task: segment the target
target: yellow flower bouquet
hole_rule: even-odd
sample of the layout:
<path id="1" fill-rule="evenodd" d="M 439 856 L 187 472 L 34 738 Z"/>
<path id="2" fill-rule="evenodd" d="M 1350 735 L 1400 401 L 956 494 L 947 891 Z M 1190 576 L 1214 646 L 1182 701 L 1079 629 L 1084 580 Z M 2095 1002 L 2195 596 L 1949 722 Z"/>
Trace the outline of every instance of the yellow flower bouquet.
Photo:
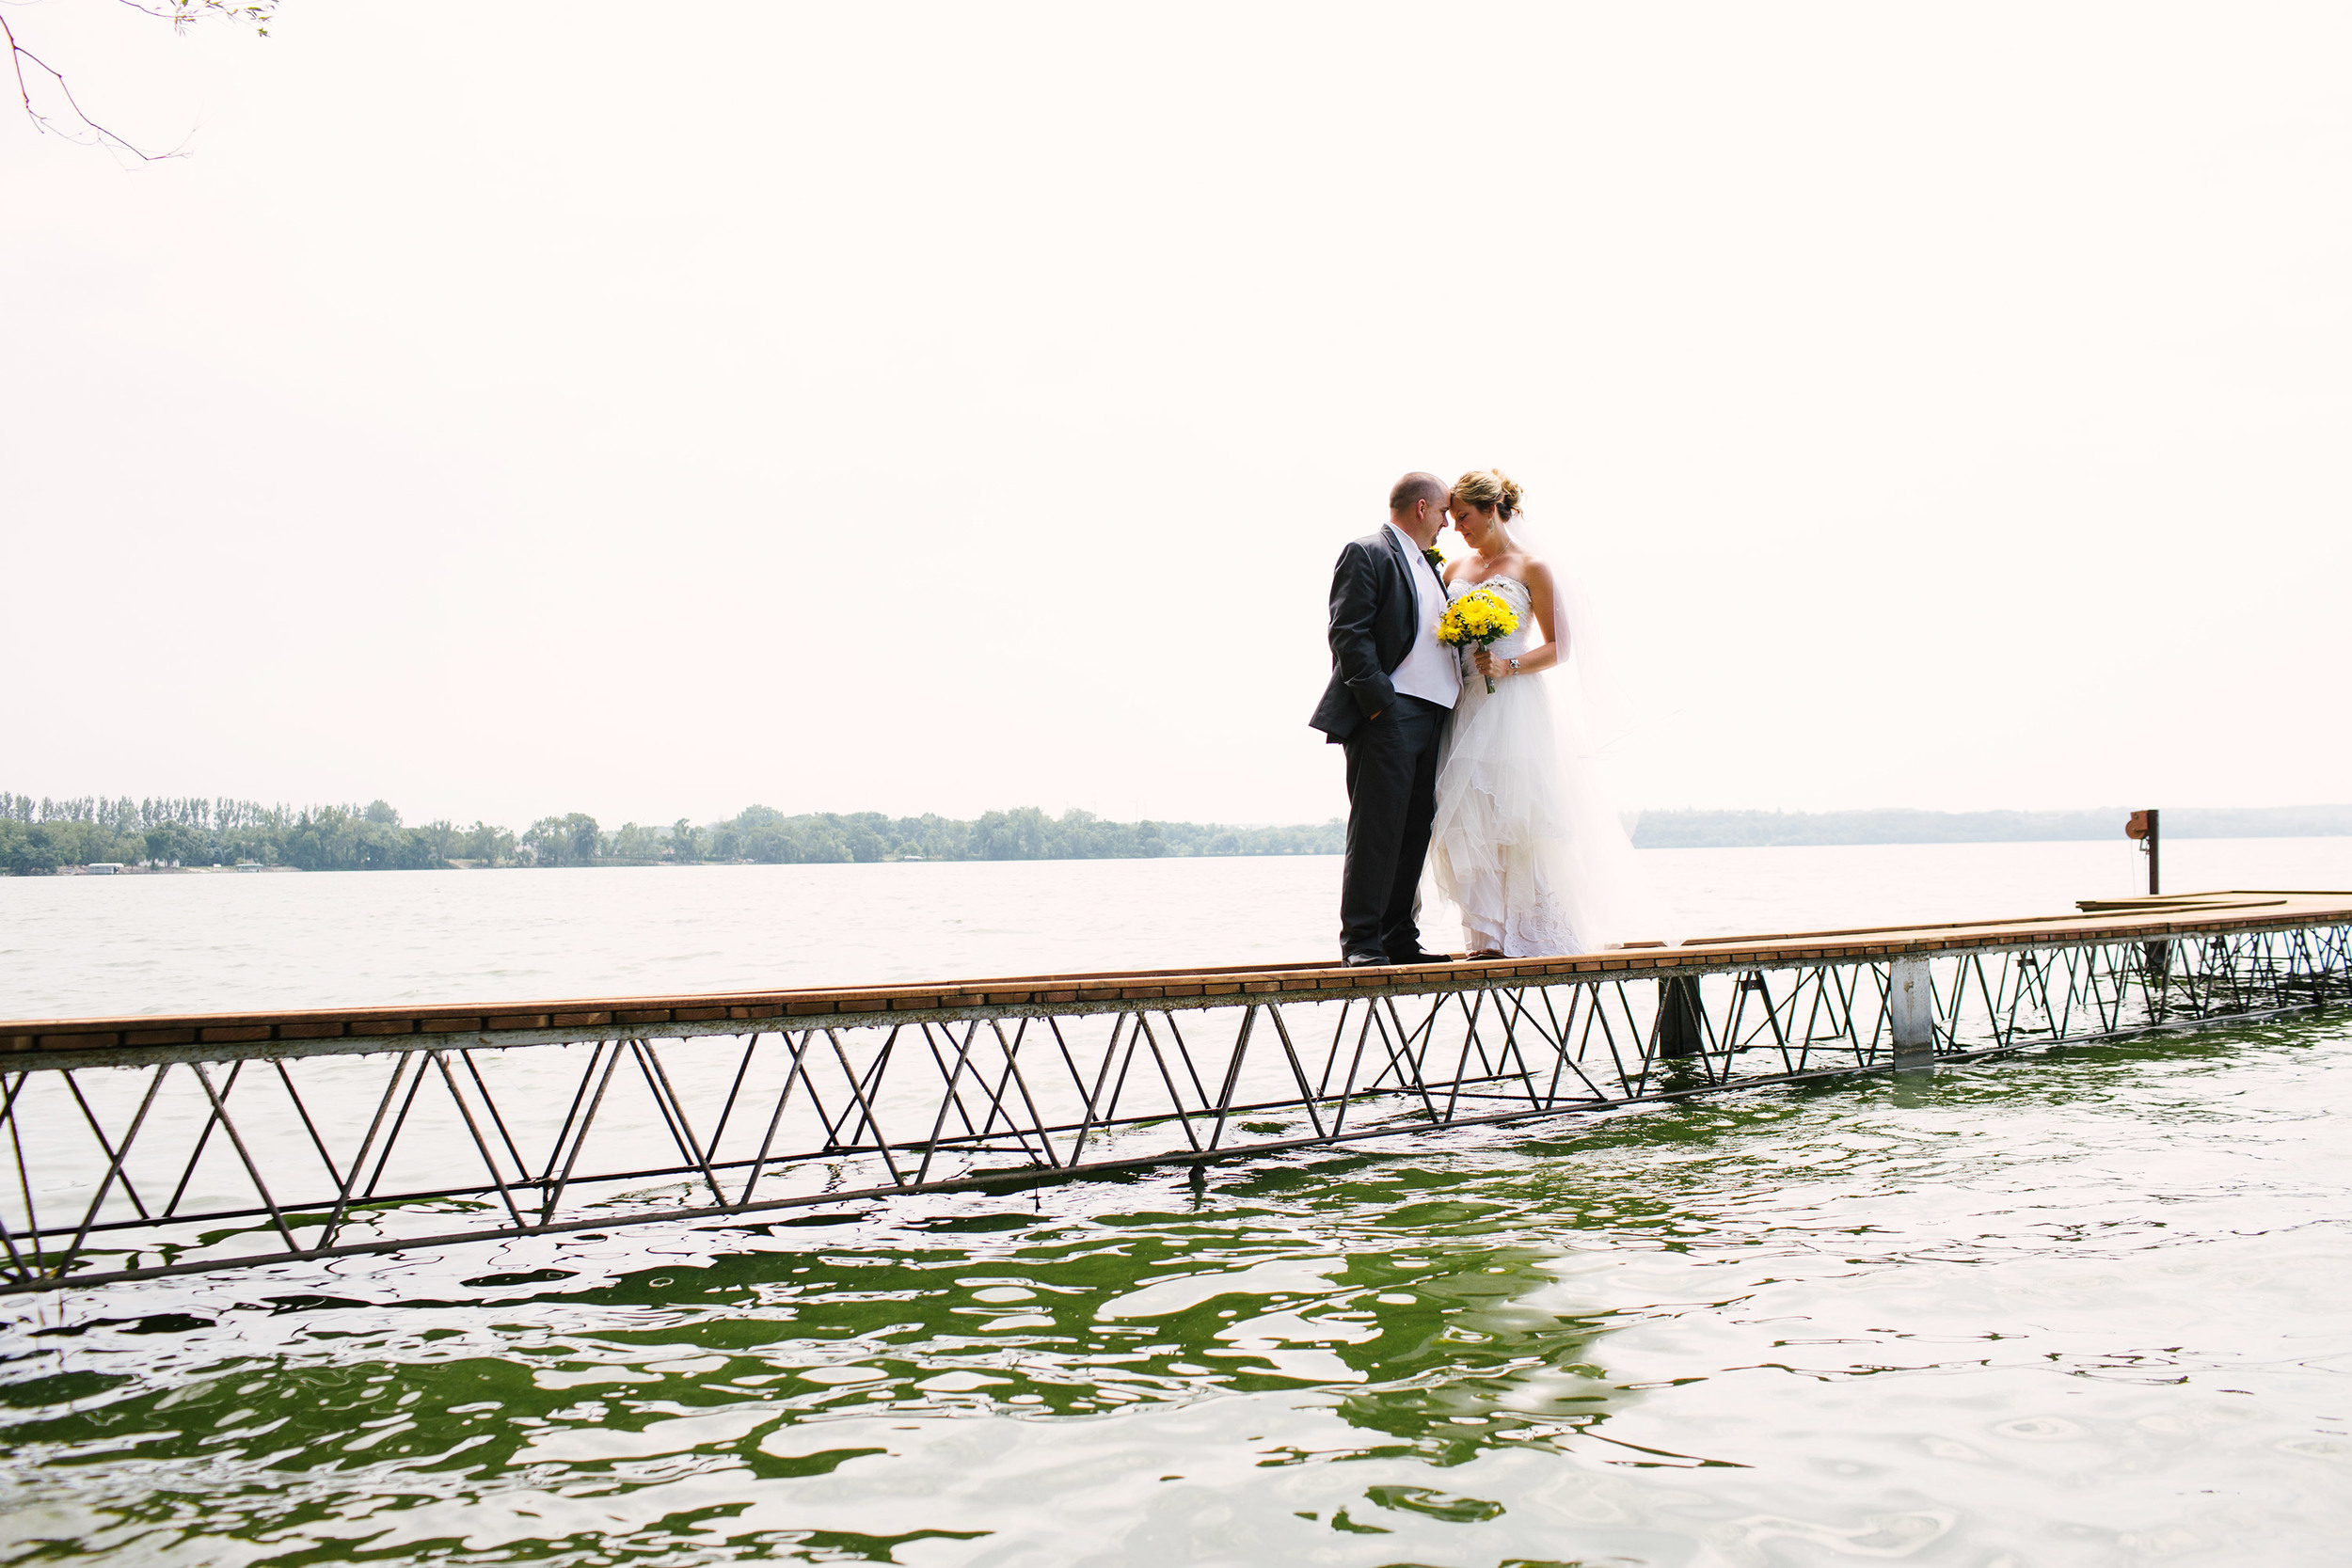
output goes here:
<path id="1" fill-rule="evenodd" d="M 1484 647 L 1518 630 L 1518 619 L 1502 596 L 1487 589 L 1473 589 L 1452 601 L 1438 623 L 1437 633 L 1438 641 L 1461 650 L 1473 644 Z M 1492 694 L 1496 689 L 1491 677 L 1486 678 L 1486 692 Z M 1465 675 L 1470 667 L 1465 659 Z"/>

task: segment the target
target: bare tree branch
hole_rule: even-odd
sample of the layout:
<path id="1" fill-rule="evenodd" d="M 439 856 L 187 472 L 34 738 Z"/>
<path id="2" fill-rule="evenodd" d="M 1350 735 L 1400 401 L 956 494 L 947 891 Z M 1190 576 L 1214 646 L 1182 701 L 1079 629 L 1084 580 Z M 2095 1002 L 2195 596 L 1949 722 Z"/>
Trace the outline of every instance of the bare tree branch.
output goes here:
<path id="1" fill-rule="evenodd" d="M 145 161 L 158 161 L 185 155 L 187 141 L 166 152 L 150 152 L 92 118 L 77 102 L 65 74 L 22 44 L 5 15 L 0 15 L 0 42 L 4 42 L 24 113 L 36 130 L 90 145 L 113 145 Z M 267 37 L 267 23 L 274 18 L 277 0 L 119 0 L 119 4 L 171 24 L 176 33 L 207 19 L 216 18 L 252 26 L 259 36 Z M 46 112 L 36 103 L 26 66 L 32 67 L 34 80 L 47 78 L 46 91 L 61 99 L 71 118 Z"/>

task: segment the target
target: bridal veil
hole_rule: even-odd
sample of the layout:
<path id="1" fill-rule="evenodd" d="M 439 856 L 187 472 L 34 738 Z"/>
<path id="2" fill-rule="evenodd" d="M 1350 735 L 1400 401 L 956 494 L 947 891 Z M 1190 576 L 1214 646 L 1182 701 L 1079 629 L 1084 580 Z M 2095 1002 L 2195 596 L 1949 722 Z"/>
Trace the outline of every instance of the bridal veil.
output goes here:
<path id="1" fill-rule="evenodd" d="M 1518 717 L 1499 734 L 1496 724 L 1461 726 L 1478 755 L 1461 757 L 1458 775 L 1479 779 L 1480 799 L 1446 799 L 1443 782 L 1438 807 L 1441 837 L 1449 818 L 1455 832 L 1516 836 L 1506 822 L 1532 833 L 1534 842 L 1460 858 L 1506 865 L 1531 851 L 1541 858 L 1540 867 L 1526 867 L 1543 886 L 1549 907 L 1531 928 L 1514 918 L 1510 951 L 1563 925 L 1584 952 L 1626 943 L 1672 941 L 1663 908 L 1644 874 L 1605 778 L 1606 759 L 1627 737 L 1613 704 L 1613 666 L 1580 571 L 1542 544 L 1515 518 L 1509 527 L 1518 546 L 1552 567 L 1556 626 L 1549 628 L 1563 645 L 1565 657 L 1549 671 L 1504 683 L 1499 693 L 1522 681 L 1539 688 L 1541 705 L 1527 705 L 1536 692 L 1518 691 L 1492 717 Z M 1457 917 L 1462 913 L 1438 888 L 1434 875 L 1424 891 L 1424 905 Z M 1505 870 L 1505 879 L 1525 888 L 1523 873 Z"/>

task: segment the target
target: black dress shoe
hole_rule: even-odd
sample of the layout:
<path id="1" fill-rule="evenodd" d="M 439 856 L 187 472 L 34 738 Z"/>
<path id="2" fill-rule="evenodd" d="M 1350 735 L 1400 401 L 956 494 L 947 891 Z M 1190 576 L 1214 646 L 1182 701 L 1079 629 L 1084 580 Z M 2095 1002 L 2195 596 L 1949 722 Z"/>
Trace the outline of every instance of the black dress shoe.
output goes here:
<path id="1" fill-rule="evenodd" d="M 1363 967 L 1385 966 L 1392 962 L 1385 955 L 1375 953 L 1353 953 L 1344 955 L 1343 963 L 1345 967 Z"/>
<path id="2" fill-rule="evenodd" d="M 1407 954 L 1389 957 L 1383 961 L 1398 965 L 1418 965 L 1449 963 L 1454 960 L 1448 955 L 1433 955 L 1417 949 Z"/>

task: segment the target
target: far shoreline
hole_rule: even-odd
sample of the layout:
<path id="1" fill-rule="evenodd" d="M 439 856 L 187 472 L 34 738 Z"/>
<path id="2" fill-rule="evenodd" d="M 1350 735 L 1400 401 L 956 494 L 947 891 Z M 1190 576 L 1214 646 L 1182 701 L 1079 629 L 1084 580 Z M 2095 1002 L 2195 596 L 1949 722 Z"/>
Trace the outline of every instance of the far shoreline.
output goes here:
<path id="1" fill-rule="evenodd" d="M 761 861 L 748 859 L 691 861 L 607 858 L 566 864 L 490 863 L 455 859 L 425 865 L 304 867 L 282 864 L 134 864 L 66 865 L 29 874 L 0 870 L 0 880 L 13 877 L 42 878 L 267 875 L 392 871 L 431 872 L 773 868 L 811 869 L 855 865 L 982 865 L 1155 862 L 1182 863 L 1313 859 L 1340 861 L 1342 850 L 1309 850 L 1134 855 L 1058 855 L 967 857 L 882 856 L 870 860 Z M 1731 849 L 1858 849 L 1886 847 L 1964 847 L 2004 844 L 2077 845 L 2106 844 L 2122 840 L 2121 835 L 2020 835 L 2006 837 L 1775 838 L 1770 841 L 1694 842 L 1634 842 L 1637 850 L 1663 853 Z M 2168 818 L 2168 838 L 2206 842 L 2321 841 L 2352 836 L 2352 831 L 2183 832 L 2171 829 Z"/>

